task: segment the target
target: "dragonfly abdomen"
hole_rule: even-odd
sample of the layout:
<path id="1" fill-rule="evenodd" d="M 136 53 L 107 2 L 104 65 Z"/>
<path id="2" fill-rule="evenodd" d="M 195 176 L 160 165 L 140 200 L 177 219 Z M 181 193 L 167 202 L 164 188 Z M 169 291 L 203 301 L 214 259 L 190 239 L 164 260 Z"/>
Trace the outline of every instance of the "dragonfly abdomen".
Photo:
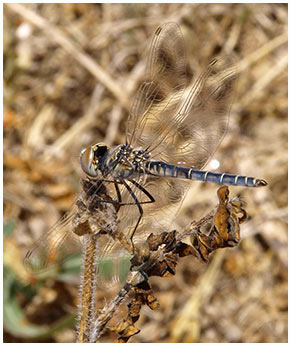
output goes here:
<path id="1" fill-rule="evenodd" d="M 259 179 L 253 177 L 243 176 L 225 173 L 218 173 L 206 171 L 199 170 L 192 168 L 187 168 L 179 166 L 173 165 L 159 161 L 151 161 L 148 166 L 150 173 L 155 175 L 169 177 L 202 181 L 208 182 L 212 182 L 216 184 L 232 185 L 237 186 L 245 186 L 252 187 L 267 186 L 267 181 Z"/>

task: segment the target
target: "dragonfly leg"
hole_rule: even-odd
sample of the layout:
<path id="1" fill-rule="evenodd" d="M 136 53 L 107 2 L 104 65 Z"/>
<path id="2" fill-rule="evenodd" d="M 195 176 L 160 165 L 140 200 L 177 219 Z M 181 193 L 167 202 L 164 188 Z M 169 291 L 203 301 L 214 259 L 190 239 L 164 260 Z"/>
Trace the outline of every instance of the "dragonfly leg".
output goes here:
<path id="1" fill-rule="evenodd" d="M 119 184 L 124 185 L 124 181 L 106 180 L 104 178 L 103 182 L 114 184 L 115 190 L 116 190 L 117 200 L 109 199 L 100 199 L 94 198 L 94 202 L 99 203 L 109 203 L 115 205 L 117 205 L 117 211 L 119 210 L 120 206 L 127 205 L 136 205 L 136 202 L 132 202 L 128 203 L 122 202 L 122 199 L 120 190 L 118 186 Z M 148 203 L 152 203 L 153 197 L 144 189 L 140 188 L 150 199 L 150 201 L 140 202 L 140 204 Z M 95 189 L 94 194 L 97 194 L 98 190 L 96 190 Z M 90 187 L 88 191 L 92 190 L 90 189 Z M 134 182 L 134 183 L 138 184 L 135 182 Z"/>
<path id="2" fill-rule="evenodd" d="M 140 202 L 140 204 L 153 203 L 155 202 L 155 199 L 154 198 L 147 190 L 143 188 L 140 184 L 133 180 L 129 180 L 129 181 L 144 193 L 149 199 L 149 201 L 146 201 Z"/>
<path id="3" fill-rule="evenodd" d="M 128 191 L 135 202 L 136 203 L 120 203 L 120 206 L 125 205 L 133 205 L 131 204 L 137 205 L 138 209 L 139 209 L 140 215 L 130 238 L 133 248 L 134 249 L 133 237 L 138 226 L 141 220 L 143 214 L 143 210 L 141 206 L 141 204 L 145 204 L 154 203 L 155 201 L 154 197 L 144 188 L 138 183 L 137 182 L 133 180 L 129 180 L 130 182 L 146 195 L 149 199 L 148 201 L 139 201 L 138 199 L 128 184 L 124 181 L 121 182 L 125 187 Z M 114 183 L 116 190 L 117 194 L 117 198 L 122 202 L 121 199 L 121 195 L 117 183 Z"/>
<path id="4" fill-rule="evenodd" d="M 128 184 L 124 181 L 123 182 L 123 183 L 125 187 L 128 191 L 131 196 L 135 202 L 135 206 L 136 205 L 138 209 L 140 214 L 138 218 L 137 222 L 133 231 L 130 237 L 130 240 L 132 244 L 134 250 L 134 248 L 133 237 L 138 226 L 140 222 L 143 215 L 143 210 L 141 206 L 141 204 L 136 196 Z"/>
<path id="5" fill-rule="evenodd" d="M 121 204 L 122 200 L 120 190 L 117 183 L 115 182 L 114 181 L 114 185 L 116 192 L 117 196 L 117 200 L 118 204 L 119 204 L 117 208 L 117 212 L 119 211 Z"/>
<path id="6" fill-rule="evenodd" d="M 109 181 L 114 184 L 116 192 L 117 197 L 117 201 L 110 202 L 119 204 L 119 206 L 132 205 L 136 205 L 136 203 L 128 202 L 122 202 L 122 199 L 119 187 L 118 188 L 118 184 L 126 185 L 124 183 L 124 181 L 117 181 L 119 182 L 113 181 Z M 146 195 L 149 199 L 148 201 L 139 201 L 139 204 L 145 204 L 154 203 L 155 201 L 154 197 L 144 188 L 138 183 L 137 182 L 133 180 L 129 180 L 130 182 Z"/>

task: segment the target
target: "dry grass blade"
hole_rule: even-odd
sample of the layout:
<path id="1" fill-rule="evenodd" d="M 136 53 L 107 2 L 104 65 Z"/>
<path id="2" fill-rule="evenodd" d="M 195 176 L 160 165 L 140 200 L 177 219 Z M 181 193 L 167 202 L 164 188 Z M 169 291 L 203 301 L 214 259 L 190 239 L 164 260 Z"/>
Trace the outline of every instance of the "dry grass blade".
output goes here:
<path id="1" fill-rule="evenodd" d="M 79 135 L 85 131 L 94 124 L 95 120 L 95 116 L 97 112 L 102 112 L 102 106 L 97 107 L 103 94 L 104 88 L 101 84 L 97 84 L 92 94 L 91 99 L 90 105 L 88 110 L 80 120 L 75 123 L 72 127 L 56 140 L 54 144 L 50 146 L 46 153 L 45 158 L 47 160 L 51 159 L 51 157 L 57 153 L 61 152 L 68 148 L 75 140 Z"/>
<path id="2" fill-rule="evenodd" d="M 251 65 L 257 62 L 261 59 L 268 55 L 276 49 L 282 45 L 287 43 L 288 41 L 288 33 L 286 32 L 281 35 L 275 38 L 264 45 L 252 53 L 241 60 L 238 65 L 238 72 L 242 72 Z"/>
<path id="3" fill-rule="evenodd" d="M 214 256 L 205 273 L 200 279 L 196 287 L 193 287 L 193 295 L 188 299 L 187 303 L 172 321 L 170 330 L 171 330 L 169 341 L 174 343 L 181 342 L 196 342 L 199 340 L 200 332 L 200 325 L 198 321 L 201 313 L 201 307 L 203 304 L 207 304 L 215 290 L 215 283 L 219 277 L 220 269 L 222 263 L 225 255 L 225 251 L 218 251 Z"/>
<path id="4" fill-rule="evenodd" d="M 288 64 L 288 55 L 286 55 L 281 57 L 273 67 L 272 69 L 271 69 L 259 79 L 257 81 L 248 93 L 245 94 L 241 101 L 242 105 L 250 102 L 259 97 L 263 92 L 268 85 L 282 73 L 287 70 L 286 69 Z"/>
<path id="5" fill-rule="evenodd" d="M 61 46 L 70 54 L 99 81 L 109 90 L 111 91 L 116 98 L 125 109 L 128 109 L 128 97 L 123 88 L 117 84 L 107 72 L 102 69 L 99 65 L 72 42 L 63 32 L 33 11 L 23 5 L 19 4 L 6 4 L 6 6 L 23 17 L 31 23 L 44 31 L 44 33 L 47 33 L 49 39 L 53 40 Z"/>

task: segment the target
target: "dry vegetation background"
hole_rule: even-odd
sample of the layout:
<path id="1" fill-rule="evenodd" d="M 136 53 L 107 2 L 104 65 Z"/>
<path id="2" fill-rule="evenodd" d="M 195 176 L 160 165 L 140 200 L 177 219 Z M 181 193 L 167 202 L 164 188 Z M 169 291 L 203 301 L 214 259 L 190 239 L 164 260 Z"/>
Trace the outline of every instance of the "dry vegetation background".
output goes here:
<path id="1" fill-rule="evenodd" d="M 79 262 L 71 263 L 55 276 L 35 277 L 25 271 L 22 264 L 23 256 L 32 243 L 70 207 L 79 188 L 80 169 L 78 159 L 80 149 L 95 141 L 103 141 L 110 145 L 123 143 L 126 120 L 132 98 L 143 75 L 146 53 L 153 31 L 163 22 L 174 21 L 180 24 L 185 38 L 189 68 L 194 69 L 220 52 L 233 53 L 237 56 L 241 72 L 235 102 L 232 109 L 228 133 L 215 156 L 221 163 L 221 170 L 265 179 L 270 183 L 267 188 L 256 189 L 231 187 L 232 195 L 240 194 L 245 200 L 250 218 L 242 227 L 242 240 L 238 248 L 217 251 L 207 266 L 187 257 L 178 267 L 175 277 L 151 281 L 161 306 L 156 312 L 144 307 L 138 326 L 142 331 L 130 341 L 142 342 L 287 342 L 287 33 L 287 4 L 278 4 L 31 4 L 29 5 L 4 5 L 4 278 L 4 337 L 6 342 L 30 342 L 43 340 L 51 342 L 74 342 L 74 315 L 77 302 Z M 212 208 L 217 202 L 215 185 L 194 182 L 173 227 L 183 226 Z M 114 341 L 114 335 L 106 335 L 102 341 Z"/>

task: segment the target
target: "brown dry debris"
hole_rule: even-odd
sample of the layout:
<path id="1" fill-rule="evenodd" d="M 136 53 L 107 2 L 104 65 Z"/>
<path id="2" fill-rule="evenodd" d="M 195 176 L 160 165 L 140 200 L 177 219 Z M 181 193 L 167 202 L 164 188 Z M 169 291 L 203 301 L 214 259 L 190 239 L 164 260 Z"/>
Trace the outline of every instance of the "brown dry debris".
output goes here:
<path id="1" fill-rule="evenodd" d="M 124 143 L 127 116 L 130 105 L 143 75 L 147 48 L 154 30 L 164 22 L 175 21 L 181 26 L 187 49 L 189 76 L 205 62 L 221 52 L 236 55 L 240 72 L 235 101 L 232 108 L 228 132 L 214 156 L 222 164 L 218 170 L 263 178 L 269 182 L 268 187 L 259 189 L 231 187 L 231 196 L 240 195 L 246 203 L 249 219 L 240 227 L 241 243 L 233 249 L 219 249 L 211 256 L 208 264 L 201 263 L 191 256 L 180 259 L 177 268 L 175 258 L 170 256 L 165 271 L 176 271 L 172 277 L 153 277 L 149 278 L 150 290 L 144 293 L 125 310 L 128 317 L 123 326 L 119 325 L 120 336 L 137 342 L 287 342 L 287 129 L 287 44 L 288 12 L 286 4 L 5 4 L 4 9 L 4 221 L 4 263 L 5 267 L 4 290 L 4 342 L 30 342 L 43 340 L 53 342 L 75 342 L 75 321 L 72 317 L 76 311 L 78 291 L 78 265 L 71 259 L 63 269 L 49 274 L 43 273 L 41 278 L 27 272 L 22 265 L 22 259 L 28 248 L 69 209 L 80 187 L 81 170 L 78 159 L 80 150 L 93 142 L 105 142 L 110 145 Z M 216 205 L 216 185 L 193 182 L 172 227 L 167 234 L 176 229 L 183 229 L 193 220 L 198 220 Z M 101 308 L 112 300 L 113 291 L 99 288 L 96 305 Z M 99 341 L 114 342 L 121 317 L 116 319 Z M 200 234 L 200 248 L 195 249 L 205 256 L 209 254 Z M 160 305 L 153 310 L 146 306 L 139 310 L 145 301 Z"/>

